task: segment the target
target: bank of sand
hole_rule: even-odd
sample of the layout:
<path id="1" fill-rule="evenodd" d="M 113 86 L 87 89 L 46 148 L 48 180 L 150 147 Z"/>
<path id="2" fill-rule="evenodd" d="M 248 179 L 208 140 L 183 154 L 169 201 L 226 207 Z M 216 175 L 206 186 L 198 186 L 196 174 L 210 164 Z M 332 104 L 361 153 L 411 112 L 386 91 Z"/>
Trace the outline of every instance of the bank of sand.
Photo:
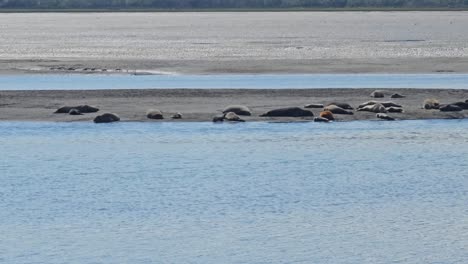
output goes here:
<path id="1" fill-rule="evenodd" d="M 145 114 L 148 109 L 155 108 L 161 110 L 166 118 L 162 121 L 175 121 L 170 118 L 172 114 L 179 112 L 183 114 L 183 119 L 176 121 L 211 121 L 214 116 L 221 113 L 223 108 L 232 104 L 240 104 L 248 106 L 253 112 L 253 116 L 245 117 L 246 121 L 296 121 L 311 120 L 311 118 L 272 118 L 258 117 L 263 113 L 274 108 L 295 106 L 302 107 L 307 104 L 314 103 L 346 102 L 355 107 L 362 103 L 374 99 L 369 96 L 373 89 L 287 89 L 279 90 L 257 89 L 170 89 L 164 90 L 147 89 L 143 90 L 92 90 L 70 91 L 0 91 L 0 120 L 7 121 L 54 121 L 58 122 L 81 121 L 91 121 L 97 115 L 101 113 L 110 112 L 118 114 L 123 121 L 135 121 L 162 122 L 147 119 Z M 460 112 L 441 112 L 437 110 L 426 110 L 421 108 L 423 100 L 429 98 L 437 98 L 442 104 L 468 100 L 468 90 L 430 89 L 386 89 L 388 93 L 400 93 L 407 97 L 399 99 L 390 99 L 388 95 L 382 101 L 392 101 L 403 106 L 404 113 L 388 113 L 399 120 L 422 119 L 464 118 L 468 117 L 468 110 Z M 101 110 L 97 113 L 74 116 L 66 114 L 54 114 L 55 110 L 62 106 L 72 106 L 86 104 L 97 106 Z M 366 120 L 377 120 L 374 113 L 354 111 L 354 115 L 336 115 L 337 121 Z M 321 109 L 309 109 L 317 116 Z"/>

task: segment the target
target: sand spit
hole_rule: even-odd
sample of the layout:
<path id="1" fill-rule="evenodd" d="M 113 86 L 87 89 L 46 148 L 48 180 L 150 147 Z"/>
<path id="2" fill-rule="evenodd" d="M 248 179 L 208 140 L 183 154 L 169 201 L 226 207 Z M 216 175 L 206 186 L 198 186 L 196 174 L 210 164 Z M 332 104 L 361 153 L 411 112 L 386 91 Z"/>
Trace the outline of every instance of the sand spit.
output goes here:
<path id="1" fill-rule="evenodd" d="M 220 115 L 225 108 L 230 105 L 246 105 L 251 111 L 253 115 L 241 117 L 246 121 L 296 121 L 313 120 L 313 117 L 260 117 L 260 115 L 275 108 L 294 107 L 303 107 L 308 104 L 321 104 L 326 105 L 332 102 L 348 103 L 354 108 L 353 115 L 334 115 L 337 121 L 368 120 L 379 120 L 374 112 L 356 111 L 359 105 L 377 99 L 369 97 L 373 89 L 286 89 L 280 90 L 256 89 L 173 89 L 157 90 L 147 89 L 143 90 L 92 90 L 70 91 L 0 91 L 0 120 L 7 121 L 51 121 L 60 122 L 87 121 L 91 122 L 96 116 L 105 113 L 117 113 L 123 121 L 168 122 L 195 121 L 212 121 L 214 116 Z M 423 100 L 430 98 L 436 98 L 442 104 L 446 104 L 468 100 L 468 90 L 430 89 L 387 89 L 385 98 L 379 98 L 378 101 L 391 101 L 403 107 L 403 113 L 387 113 L 398 120 L 468 118 L 468 110 L 453 112 L 443 112 L 436 109 L 423 109 Z M 65 106 L 86 105 L 94 105 L 99 108 L 99 112 L 80 115 L 59 114 L 53 113 L 59 108 Z M 159 109 L 166 118 L 159 120 L 147 119 L 146 112 L 150 109 Z M 389 98 L 394 93 L 405 94 L 405 98 Z M 306 108 L 318 116 L 322 109 Z M 184 117 L 178 120 L 170 117 L 178 112 Z"/>

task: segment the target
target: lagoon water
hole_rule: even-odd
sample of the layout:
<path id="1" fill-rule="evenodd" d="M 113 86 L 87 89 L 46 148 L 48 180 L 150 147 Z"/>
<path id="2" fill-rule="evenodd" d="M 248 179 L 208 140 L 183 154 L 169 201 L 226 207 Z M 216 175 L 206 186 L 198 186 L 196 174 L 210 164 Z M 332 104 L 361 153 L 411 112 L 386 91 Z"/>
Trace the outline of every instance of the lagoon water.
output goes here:
<path id="1" fill-rule="evenodd" d="M 438 74 L 277 74 L 273 75 L 265 74 L 251 74 L 237 75 L 233 74 L 207 75 L 129 75 L 122 74 L 104 75 L 89 75 L 77 74 L 65 75 L 43 74 L 21 75 L 0 75 L 0 90 L 85 90 L 108 89 L 161 89 L 184 88 L 210 89 L 215 88 L 238 89 L 244 88 L 251 89 L 324 88 L 426 88 L 468 89 L 468 74 L 453 74 L 442 73 Z"/>
<path id="2" fill-rule="evenodd" d="M 259 123 L 229 124 L 191 123 L 124 123 L 97 125 L 86 123 L 0 122 L 0 144 L 2 152 L 0 163 L 0 263 L 310 263 L 468 263 L 468 120 L 434 120 L 429 121 L 357 122 L 324 124 L 310 123 Z"/>

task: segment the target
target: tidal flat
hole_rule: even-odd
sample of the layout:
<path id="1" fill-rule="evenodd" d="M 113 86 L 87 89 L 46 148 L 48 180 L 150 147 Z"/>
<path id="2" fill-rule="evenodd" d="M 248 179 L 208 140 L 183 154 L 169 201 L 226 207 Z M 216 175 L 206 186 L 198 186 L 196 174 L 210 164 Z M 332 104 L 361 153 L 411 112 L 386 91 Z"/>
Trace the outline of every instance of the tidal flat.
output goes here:
<path id="1" fill-rule="evenodd" d="M 230 73 L 403 73 L 468 72 L 468 32 L 466 28 L 468 21 L 468 12 L 460 11 L 449 12 L 436 11 L 432 12 L 217 12 L 195 13 L 0 13 L 0 73 L 48 72 L 59 73 L 68 72 L 99 73 L 112 71 L 127 72 L 150 71 L 156 73 L 207 74 Z"/>

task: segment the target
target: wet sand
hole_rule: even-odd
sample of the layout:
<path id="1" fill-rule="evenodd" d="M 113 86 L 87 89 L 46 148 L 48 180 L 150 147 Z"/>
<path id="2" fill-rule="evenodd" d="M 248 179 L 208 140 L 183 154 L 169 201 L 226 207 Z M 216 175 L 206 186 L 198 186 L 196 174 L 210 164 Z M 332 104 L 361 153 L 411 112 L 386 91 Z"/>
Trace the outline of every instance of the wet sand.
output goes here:
<path id="1" fill-rule="evenodd" d="M 59 122 L 86 121 L 90 122 L 96 115 L 107 112 L 117 113 L 123 121 L 171 122 L 190 121 L 211 121 L 214 116 L 221 113 L 223 108 L 232 104 L 240 104 L 248 106 L 253 112 L 252 116 L 243 118 L 247 121 L 300 121 L 309 120 L 313 118 L 272 118 L 258 117 L 263 113 L 274 108 L 295 106 L 302 107 L 307 104 L 315 103 L 346 102 L 356 108 L 359 104 L 374 99 L 369 96 L 373 89 L 295 89 L 273 90 L 262 89 L 258 90 L 220 89 L 171 89 L 167 90 L 93 90 L 71 91 L 0 91 L 0 120 L 7 121 L 50 121 Z M 421 108 L 423 100 L 429 98 L 437 98 L 442 104 L 468 100 L 468 90 L 408 89 L 387 89 L 388 94 L 396 92 L 407 96 L 400 99 L 391 99 L 387 96 L 377 101 L 392 101 L 403 106 L 405 113 L 388 113 L 398 120 L 427 119 L 468 118 L 468 109 L 461 112 L 441 112 L 437 110 L 426 110 Z M 62 106 L 82 105 L 87 104 L 97 106 L 101 110 L 97 113 L 74 116 L 66 114 L 54 114 L 55 110 Z M 335 115 L 337 121 L 366 120 L 378 120 L 374 113 L 354 111 L 355 115 Z M 163 112 L 165 119 L 160 121 L 146 119 L 145 113 L 149 108 L 157 108 Z M 181 112 L 184 118 L 176 121 L 170 118 L 176 112 Z M 310 109 L 316 117 L 321 109 Z"/>
<path id="2" fill-rule="evenodd" d="M 258 12 L 158 13 L 54 13 L 0 14 L 0 74 L 16 74 L 36 72 L 49 73 L 98 73 L 115 71 L 132 73 L 136 72 L 200 74 L 235 73 L 403 73 L 468 72 L 468 32 L 466 28 L 468 21 L 468 12 Z"/>

